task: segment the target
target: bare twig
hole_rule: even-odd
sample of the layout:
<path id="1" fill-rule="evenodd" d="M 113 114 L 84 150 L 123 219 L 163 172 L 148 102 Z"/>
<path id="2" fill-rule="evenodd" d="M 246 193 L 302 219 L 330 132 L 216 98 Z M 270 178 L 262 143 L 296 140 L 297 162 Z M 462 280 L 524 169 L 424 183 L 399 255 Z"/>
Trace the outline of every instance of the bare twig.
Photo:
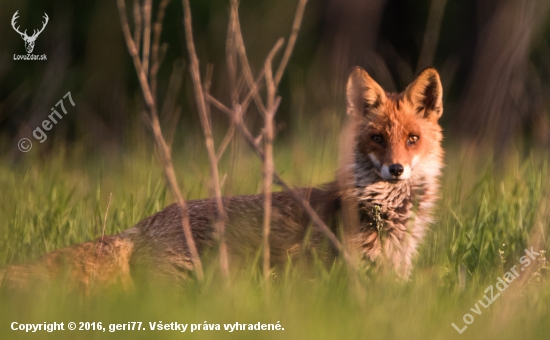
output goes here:
<path id="1" fill-rule="evenodd" d="M 231 96 L 231 103 L 236 103 L 239 101 L 240 85 L 237 78 L 237 70 L 238 58 L 236 38 L 233 10 L 231 10 L 229 19 L 226 43 L 226 62 L 228 73 L 228 79 Z M 233 121 L 231 121 L 229 130 L 227 132 L 217 152 L 217 160 L 219 162 L 225 151 L 233 139 L 235 131 L 235 127 Z M 231 149 L 234 151 L 234 148 Z"/>
<path id="2" fill-rule="evenodd" d="M 150 52 L 151 32 L 152 0 L 145 0 L 143 7 L 144 24 L 143 37 L 142 65 L 143 71 L 148 78 L 149 75 L 149 66 Z"/>
<path id="3" fill-rule="evenodd" d="M 230 126 L 223 139 L 216 153 L 216 163 L 218 164 L 220 161 L 227 148 L 233 140 L 235 133 L 235 127 L 233 122 L 231 120 Z M 211 83 L 212 73 L 212 69 L 213 69 L 212 65 L 208 65 L 207 70 L 206 80 L 203 85 L 205 102 L 208 102 L 207 98 L 209 95 Z M 211 118 L 210 105 L 206 105 L 207 112 L 209 120 Z M 224 185 L 220 184 L 220 188 Z M 237 93 L 237 91 L 234 92 Z"/>
<path id="4" fill-rule="evenodd" d="M 231 0 L 231 16 L 230 21 L 233 27 L 235 36 L 235 41 L 241 62 L 244 76 L 249 86 L 250 90 L 249 94 L 243 103 L 246 103 L 252 97 L 261 113 L 265 113 L 266 109 L 258 93 L 259 86 L 264 70 L 259 74 L 256 81 L 253 80 L 250 64 L 249 64 L 240 26 L 238 14 L 238 0 Z M 280 64 L 274 77 L 275 88 L 277 88 L 280 82 L 294 48 L 298 33 L 300 29 L 307 0 L 300 0 L 294 19 L 291 34 Z"/>
<path id="5" fill-rule="evenodd" d="M 264 200 L 264 211 L 263 234 L 263 268 L 264 278 L 268 284 L 269 283 L 270 265 L 270 251 L 269 240 L 271 216 L 272 200 L 271 188 L 272 186 L 274 166 L 273 165 L 273 139 L 274 135 L 273 130 L 273 122 L 276 111 L 280 102 L 280 98 L 278 96 L 266 112 L 265 123 L 264 154 L 264 160 L 263 164 L 264 172 L 263 184 Z"/>
<path id="6" fill-rule="evenodd" d="M 242 105 L 233 105 L 233 110 L 227 107 L 211 95 L 207 95 L 207 100 L 220 110 L 228 115 L 234 122 L 244 139 L 251 148 L 259 156 L 265 167 L 266 159 L 266 155 L 246 126 L 243 120 L 244 111 L 250 97 L 255 97 L 262 78 L 262 73 L 258 76 L 256 81 L 250 81 L 251 77 L 247 76 L 247 72 L 251 76 L 251 73 L 242 38 L 238 24 L 238 13 L 236 9 L 237 1 L 232 0 L 232 14 L 237 30 L 237 42 L 243 68 L 243 72 L 249 83 L 250 91 Z M 352 259 L 349 255 L 333 232 L 329 229 L 303 196 L 296 190 L 288 185 L 277 172 L 273 168 L 273 177 L 279 185 L 289 192 L 292 196 L 302 207 L 310 217 L 312 221 L 329 240 L 331 244 L 344 258 L 349 267 L 352 267 Z M 267 89 L 273 99 L 278 83 L 279 83 L 295 43 L 297 33 L 301 24 L 303 13 L 307 0 L 301 0 L 298 7 L 293 26 L 293 31 L 283 57 L 283 60 L 278 69 L 276 77 L 270 83 L 271 89 Z M 270 61 L 275 53 L 283 42 L 279 40 L 270 53 L 267 59 Z M 278 99 L 272 101 L 278 105 Z M 267 69 L 264 67 L 264 74 Z M 268 181 L 264 180 L 264 184 Z M 266 248 L 264 245 L 264 252 Z"/>
<path id="7" fill-rule="evenodd" d="M 130 28 L 126 17 L 125 0 L 117 0 L 121 23 L 126 44 L 133 61 L 143 94 L 150 116 L 150 123 L 161 158 L 165 172 L 167 183 L 181 211 L 182 225 L 186 241 L 191 255 L 191 259 L 195 268 L 196 274 L 199 281 L 203 281 L 204 275 L 201 262 L 193 236 L 189 220 L 189 212 L 185 201 L 179 189 L 174 170 L 169 146 L 168 146 L 163 137 L 159 122 L 156 103 L 147 80 L 147 76 L 143 68 L 136 45 L 130 33 Z"/>
<path id="8" fill-rule="evenodd" d="M 266 59 L 264 66 L 267 91 L 267 110 L 265 114 L 264 137 L 264 172 L 263 184 L 264 200 L 264 212 L 263 235 L 263 270 L 265 282 L 269 285 L 270 263 L 270 251 L 269 240 L 271 216 L 272 195 L 271 194 L 274 168 L 273 161 L 274 117 L 280 102 L 280 97 L 275 98 L 276 89 L 273 81 L 272 66 L 272 59 L 282 45 L 284 40 L 281 37 Z"/>
<path id="9" fill-rule="evenodd" d="M 230 119 L 233 119 L 234 112 L 210 94 L 207 94 L 207 95 L 206 99 L 217 108 L 221 111 L 228 115 Z"/>
<path id="10" fill-rule="evenodd" d="M 237 83 L 237 48 L 235 28 L 234 20 L 235 20 L 233 13 L 234 9 L 231 7 L 230 17 L 228 25 L 227 37 L 226 42 L 226 61 L 228 72 L 229 77 L 228 78 L 229 86 L 231 93 L 231 102 L 234 103 L 238 102 L 238 97 L 239 93 Z"/>
<path id="11" fill-rule="evenodd" d="M 254 79 L 248 59 L 242 34 L 240 24 L 238 13 L 238 0 L 231 0 L 231 15 L 230 20 L 233 25 L 233 31 L 235 35 L 235 41 L 240 60 L 241 60 L 241 66 L 244 77 L 250 89 L 254 86 Z M 257 91 L 251 91 L 254 100 L 258 108 L 262 114 L 265 114 L 266 110 L 265 106 L 262 101 Z"/>
<path id="12" fill-rule="evenodd" d="M 205 98 L 206 94 L 210 93 L 210 89 L 212 81 L 213 71 L 213 64 L 208 64 L 206 70 L 206 74 L 205 79 L 202 85 L 203 91 L 203 100 L 205 104 L 205 108 L 206 116 L 208 120 L 208 123 L 211 124 L 211 117 L 210 106 L 207 102 Z"/>
<path id="13" fill-rule="evenodd" d="M 249 89 L 249 91 L 247 95 L 241 103 L 241 105 L 244 109 L 248 108 L 248 104 L 249 105 L 251 100 L 256 97 L 261 86 L 264 75 L 265 70 L 263 67 L 257 76 L 255 81 Z"/>
<path id="14" fill-rule="evenodd" d="M 304 10 L 307 0 L 300 0 L 294 21 L 291 35 L 275 77 L 272 73 L 272 61 L 275 54 L 284 43 L 281 38 L 270 52 L 259 75 L 254 79 L 248 60 L 238 17 L 238 0 L 231 0 L 231 13 L 227 44 L 228 66 L 233 92 L 231 96 L 232 104 L 230 109 L 209 94 L 209 79 L 203 85 L 201 82 L 199 64 L 194 45 L 189 0 L 182 0 L 184 11 L 184 22 L 187 45 L 191 64 L 190 70 L 194 86 L 197 105 L 205 137 L 211 168 L 213 189 L 216 201 L 217 215 L 215 223 L 216 231 L 220 241 L 220 263 L 224 272 L 229 269 L 224 268 L 224 263 L 227 263 L 224 235 L 224 223 L 226 219 L 222 203 L 217 165 L 220 158 L 231 139 L 232 133 L 230 129 L 216 155 L 215 151 L 207 101 L 231 117 L 232 127 L 237 129 L 252 149 L 260 158 L 264 167 L 263 191 L 265 196 L 264 203 L 263 243 L 264 260 L 263 267 L 265 279 L 269 278 L 270 265 L 269 248 L 269 236 L 272 204 L 271 190 L 273 179 L 286 190 L 300 205 L 309 216 L 311 220 L 328 239 L 333 248 L 342 255 L 348 267 L 351 267 L 352 259 L 334 233 L 329 229 L 311 206 L 302 191 L 296 189 L 287 184 L 275 170 L 273 160 L 274 118 L 281 99 L 276 96 L 277 89 L 294 47 L 303 16 Z M 252 135 L 244 123 L 243 116 L 252 98 L 265 118 L 264 133 L 257 138 Z M 249 87 L 249 91 L 243 102 L 238 103 L 236 55 L 239 57 L 243 76 Z M 266 106 L 262 100 L 258 91 L 264 76 L 265 76 L 267 91 Z M 134 63 L 139 66 L 139 58 L 134 58 Z M 263 136 L 263 149 L 260 145 L 260 141 Z"/>
<path id="15" fill-rule="evenodd" d="M 162 0 L 159 6 L 156 20 L 153 27 L 153 32 L 154 34 L 153 39 L 151 59 L 151 69 L 150 73 L 151 87 L 152 92 L 156 99 L 157 77 L 158 71 L 166 50 L 164 47 L 161 52 L 160 45 L 160 41 L 162 30 L 162 24 L 164 17 L 166 8 L 170 1 L 171 0 Z"/>
<path id="16" fill-rule="evenodd" d="M 182 0 L 184 9 L 184 22 L 187 45 L 190 61 L 190 71 L 194 86 L 197 105 L 201 122 L 205 136 L 207 150 L 210 162 L 210 167 L 212 178 L 212 186 L 215 197 L 217 212 L 215 223 L 216 231 L 220 245 L 220 264 L 222 273 L 225 277 L 229 277 L 229 272 L 227 252 L 227 247 L 225 241 L 225 223 L 226 219 L 222 201 L 217 161 L 218 159 L 215 150 L 207 105 L 201 82 L 199 67 L 199 63 L 195 49 L 192 30 L 191 14 L 189 0 Z"/>
<path id="17" fill-rule="evenodd" d="M 304 197 L 296 190 L 286 183 L 280 175 L 274 170 L 273 175 L 275 182 L 289 192 L 294 199 L 300 204 L 306 213 L 311 219 L 313 223 L 328 239 L 333 248 L 344 257 L 344 259 L 348 265 L 348 267 L 352 266 L 352 259 L 344 248 L 341 243 L 331 230 L 326 225 Z M 230 118 L 235 120 L 238 129 L 245 141 L 264 163 L 265 159 L 265 155 L 264 152 L 255 141 L 255 139 L 247 128 L 242 119 L 242 113 L 239 105 L 236 106 L 236 111 L 233 111 L 215 98 L 209 95 L 207 99 L 216 107 L 221 111 L 227 114 Z"/>
<path id="18" fill-rule="evenodd" d="M 251 85 L 248 93 L 241 103 L 241 108 L 243 112 L 247 110 L 249 104 L 251 99 L 256 96 L 261 86 L 262 80 L 265 75 L 265 67 L 261 69 L 261 70 L 256 78 L 255 82 Z M 284 39 L 280 38 L 276 43 L 269 53 L 266 59 L 272 59 L 275 54 L 280 48 L 284 42 Z"/>
<path id="19" fill-rule="evenodd" d="M 308 0 L 300 0 L 299 4 L 298 4 L 293 23 L 291 35 L 290 36 L 282 59 L 275 75 L 274 80 L 275 88 L 279 85 L 285 69 L 287 65 L 295 45 L 296 40 L 300 29 L 306 4 Z"/>
<path id="20" fill-rule="evenodd" d="M 229 129 L 221 143 L 216 156 L 218 161 L 218 163 L 230 143 L 233 139 L 235 131 L 235 127 L 233 123 L 232 121 Z"/>
<path id="21" fill-rule="evenodd" d="M 284 39 L 280 38 L 270 52 L 265 61 L 264 66 L 265 76 L 266 80 L 267 94 L 267 104 L 268 108 L 272 107 L 275 99 L 276 90 L 277 86 L 274 80 L 271 67 L 272 67 L 272 60 L 277 52 L 284 43 Z"/>
<path id="22" fill-rule="evenodd" d="M 136 45 L 137 51 L 138 49 L 139 52 L 141 43 L 142 23 L 141 8 L 140 4 L 140 0 L 133 0 L 133 6 L 134 12 L 133 10 L 134 20 L 134 34 L 133 39 Z"/>

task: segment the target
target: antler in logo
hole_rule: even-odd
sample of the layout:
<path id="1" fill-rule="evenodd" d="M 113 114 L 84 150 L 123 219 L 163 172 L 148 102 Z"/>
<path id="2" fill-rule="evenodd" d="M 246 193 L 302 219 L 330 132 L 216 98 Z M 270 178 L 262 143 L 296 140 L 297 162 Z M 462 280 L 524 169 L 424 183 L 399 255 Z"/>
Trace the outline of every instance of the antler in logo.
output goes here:
<path id="1" fill-rule="evenodd" d="M 21 35 L 25 43 L 25 47 L 28 54 L 32 53 L 33 49 L 34 49 L 35 41 L 40 33 L 43 31 L 47 24 L 49 20 L 49 18 L 45 12 L 43 17 L 45 20 L 43 23 L 43 27 L 39 30 L 35 30 L 33 31 L 33 35 L 29 37 L 26 33 L 26 29 L 24 32 L 19 31 L 19 26 L 16 27 L 16 21 L 18 18 L 18 11 L 16 11 L 12 18 L 12 19 L 11 23 L 14 30 Z"/>

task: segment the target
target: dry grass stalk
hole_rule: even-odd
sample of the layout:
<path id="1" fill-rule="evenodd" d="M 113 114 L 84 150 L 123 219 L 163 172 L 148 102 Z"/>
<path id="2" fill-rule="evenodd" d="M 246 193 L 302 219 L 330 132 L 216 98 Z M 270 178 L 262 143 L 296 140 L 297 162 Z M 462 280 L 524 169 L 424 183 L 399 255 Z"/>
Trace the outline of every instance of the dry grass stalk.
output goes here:
<path id="1" fill-rule="evenodd" d="M 101 242 L 103 245 L 103 241 L 105 233 L 106 223 L 108 212 L 110 205 L 112 197 L 112 193 L 110 193 L 108 203 L 107 205 L 102 228 Z"/>
<path id="2" fill-rule="evenodd" d="M 205 136 L 207 151 L 210 163 L 212 187 L 215 198 L 217 213 L 215 220 L 215 228 L 220 246 L 220 265 L 222 273 L 225 277 L 229 277 L 229 270 L 227 248 L 225 241 L 225 227 L 226 215 L 223 207 L 219 177 L 218 166 L 218 156 L 215 150 L 209 113 L 202 85 L 199 67 L 199 63 L 196 52 L 193 39 L 191 14 L 189 0 L 182 0 L 184 9 L 184 23 L 187 45 L 190 61 L 190 71 L 193 82 L 198 111 Z"/>
<path id="3" fill-rule="evenodd" d="M 106 222 L 110 205 L 112 197 L 112 193 L 110 193 L 108 202 L 104 216 L 104 218 L 102 228 L 102 233 L 101 238 L 100 245 L 96 254 L 96 259 L 99 259 L 100 254 L 101 254 L 104 242 L 104 238 L 106 226 Z M 91 280 L 92 284 L 93 284 L 96 274 L 95 269 L 92 273 Z"/>
<path id="4" fill-rule="evenodd" d="M 189 212 L 185 201 L 178 186 L 172 161 L 170 149 L 163 136 L 158 117 L 157 105 L 150 86 L 146 72 L 143 66 L 144 60 L 140 59 L 138 46 L 139 46 L 138 36 L 136 33 L 134 41 L 131 34 L 129 25 L 126 14 L 125 0 L 117 0 L 120 18 L 124 36 L 128 49 L 133 61 L 150 117 L 149 121 L 155 138 L 157 148 L 160 154 L 169 188 L 177 203 L 180 207 L 182 215 L 182 225 L 184 233 L 198 280 L 203 282 L 204 274 L 201 261 L 192 234 L 191 227 L 189 221 Z M 151 19 L 150 12 L 147 18 Z M 151 11 L 150 6 L 147 10 Z M 154 63 L 158 63 L 157 59 Z M 134 7 L 134 14 L 136 12 Z"/>

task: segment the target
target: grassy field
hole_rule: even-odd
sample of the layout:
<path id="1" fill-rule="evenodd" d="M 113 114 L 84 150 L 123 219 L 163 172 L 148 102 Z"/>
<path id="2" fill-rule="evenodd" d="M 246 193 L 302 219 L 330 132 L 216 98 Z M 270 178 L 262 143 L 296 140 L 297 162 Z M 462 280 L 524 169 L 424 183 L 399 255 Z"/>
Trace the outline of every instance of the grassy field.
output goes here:
<path id="1" fill-rule="evenodd" d="M 214 266 L 207 267 L 206 281 L 201 286 L 191 281 L 184 289 L 175 291 L 162 288 L 145 292 L 122 293 L 118 288 L 86 298 L 77 292 L 68 292 L 62 284 L 40 285 L 23 295 L 2 290 L 0 294 L 0 339 L 76 339 L 115 338 L 119 339 L 182 338 L 212 339 L 225 338 L 262 339 L 544 339 L 550 332 L 550 287 L 544 253 L 533 260 L 498 298 L 497 281 L 515 265 L 521 267 L 520 258 L 533 241 L 535 251 L 548 249 L 550 222 L 550 186 L 547 155 L 512 151 L 494 163 L 492 154 L 478 150 L 474 154 L 457 147 L 447 147 L 442 195 L 435 223 L 421 248 L 411 280 L 406 282 L 378 275 L 360 276 L 359 291 L 351 288 L 342 265 L 337 263 L 331 271 L 316 267 L 315 277 L 307 277 L 297 268 L 289 268 L 282 277 L 275 277 L 270 293 L 264 292 L 258 272 L 252 269 L 237 273 L 229 286 L 221 281 Z M 69 150 L 59 145 L 46 157 L 39 158 L 34 150 L 24 155 L 18 163 L 0 161 L 0 266 L 29 261 L 46 252 L 100 236 L 108 198 L 113 194 L 106 225 L 106 235 L 122 231 L 171 203 L 157 162 L 150 149 L 138 146 L 124 153 L 124 157 L 83 156 L 84 152 L 74 147 Z M 290 183 L 297 185 L 320 184 L 332 180 L 337 161 L 337 132 L 330 132 L 298 136 L 293 135 L 275 146 L 275 166 Z M 176 170 L 189 200 L 208 196 L 208 166 L 201 138 L 190 137 L 180 144 L 183 151 L 175 153 Z M 237 145 L 232 158 L 229 153 L 222 165 L 222 175 L 230 171 L 223 188 L 227 195 L 261 192 L 260 163 L 244 147 Z M 10 330 L 11 322 L 36 323 L 69 322 L 101 322 L 106 331 L 69 331 L 29 333 Z M 224 325 L 237 322 L 244 324 L 280 324 L 284 331 L 224 331 Z M 167 324 L 174 322 L 190 325 L 186 332 L 149 330 L 150 322 Z M 140 322 L 146 330 L 108 332 L 109 324 Z M 494 286 L 494 302 L 485 309 L 477 302 L 484 297 L 489 286 Z M 205 324 L 220 325 L 221 330 L 202 330 Z M 471 323 L 460 335 L 451 324 L 461 328 L 466 325 L 464 319 Z M 191 324 L 201 325 L 201 330 L 190 333 Z"/>

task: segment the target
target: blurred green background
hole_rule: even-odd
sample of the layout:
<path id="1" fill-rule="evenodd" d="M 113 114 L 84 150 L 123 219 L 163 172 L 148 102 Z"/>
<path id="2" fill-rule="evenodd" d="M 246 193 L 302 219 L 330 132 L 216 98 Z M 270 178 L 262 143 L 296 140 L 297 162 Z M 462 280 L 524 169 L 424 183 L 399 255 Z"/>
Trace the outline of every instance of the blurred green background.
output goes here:
<path id="1" fill-rule="evenodd" d="M 344 116 L 343 85 L 352 66 L 361 65 L 388 91 L 401 91 L 423 67 L 434 66 L 441 72 L 445 93 L 445 113 L 442 121 L 447 137 L 454 141 L 495 142 L 501 150 L 513 139 L 524 139 L 532 146 L 549 146 L 550 132 L 548 113 L 550 93 L 550 26 L 548 1 L 490 0 L 439 0 L 435 1 L 375 0 L 366 1 L 312 0 L 308 3 L 297 44 L 279 91 L 283 99 L 276 121 L 285 125 L 279 132 L 288 135 L 301 119 L 305 119 L 312 130 L 322 123 Z M 3 153 L 10 153 L 13 158 L 22 157 L 16 146 L 19 139 L 28 136 L 50 111 L 51 107 L 69 90 L 77 100 L 77 106 L 62 124 L 58 124 L 37 152 L 51 153 L 54 140 L 84 143 L 88 152 L 123 152 L 130 135 L 145 136 L 140 115 L 143 105 L 134 69 L 124 43 L 115 1 L 78 2 L 59 0 L 53 1 L 12 0 L 0 2 L 0 133 Z M 241 0 L 240 7 L 242 29 L 253 72 L 260 70 L 266 55 L 279 37 L 288 37 L 297 0 Z M 229 5 L 225 0 L 191 1 L 196 42 L 203 74 L 208 64 L 213 64 L 213 94 L 224 101 L 229 98 L 225 53 Z M 197 131 L 198 122 L 189 75 L 182 20 L 182 3 L 172 0 L 168 6 L 161 41 L 167 44 L 167 53 L 159 75 L 159 97 L 161 101 L 168 89 L 174 63 L 182 63 L 185 71 L 176 102 L 181 109 L 177 137 Z M 18 25 L 30 31 L 39 28 L 45 11 L 51 20 L 36 41 L 35 54 L 47 54 L 47 62 L 13 61 L 13 54 L 25 54 L 23 40 L 10 26 L 11 16 L 19 9 Z M 225 127 L 225 117 L 215 111 L 213 119 L 220 129 Z M 153 1 L 154 9 L 160 1 Z"/>
<path id="2" fill-rule="evenodd" d="M 257 268 L 236 272 L 230 286 L 221 281 L 216 265 L 207 263 L 205 284 L 191 282 L 182 290 L 163 289 L 121 293 L 118 286 L 94 296 L 84 296 L 63 282 L 42 283 L 22 295 L 0 289 L 0 339 L 145 338 L 181 338 L 183 334 L 168 332 L 70 332 L 22 334 L 9 329 L 11 321 L 26 323 L 82 321 L 112 323 L 163 321 L 189 323 L 282 322 L 284 333 L 196 333 L 183 335 L 192 338 L 309 339 L 489 339 L 546 338 L 550 332 L 550 290 L 546 257 L 543 253 L 520 279 L 479 316 L 471 311 L 497 279 L 518 262 L 524 248 L 549 249 L 550 193 L 548 149 L 550 145 L 550 2 L 533 0 L 435 1 L 373 0 L 309 0 L 298 41 L 278 92 L 283 99 L 276 117 L 278 134 L 274 148 L 275 166 L 287 181 L 298 186 L 316 185 L 333 180 L 337 165 L 340 128 L 345 115 L 344 84 L 353 65 L 363 66 L 386 90 L 401 91 L 423 67 L 434 66 L 440 71 L 445 95 L 444 129 L 446 154 L 441 196 L 434 225 L 422 245 L 409 283 L 370 273 L 360 276 L 358 293 L 347 278 L 340 262 L 330 270 L 316 265 L 313 273 L 290 266 L 281 277 L 274 277 L 272 291 L 266 292 Z M 153 145 L 153 138 L 143 118 L 145 107 L 135 72 L 124 42 L 115 1 L 78 2 L 5 0 L 0 2 L 0 237 L 0 266 L 34 260 L 46 252 L 100 237 L 109 195 L 113 194 L 105 228 L 107 235 L 120 232 L 171 203 Z M 159 101 L 161 106 L 172 91 L 176 101 L 160 113 L 161 124 L 169 136 L 174 131 L 172 149 L 178 178 L 188 200 L 210 196 L 208 161 L 193 94 L 183 28 L 181 2 L 173 0 L 168 7 L 161 40 L 168 48 L 159 75 Z M 195 38 L 203 75 L 208 64 L 213 65 L 212 94 L 225 103 L 230 103 L 225 56 L 229 0 L 191 0 Z M 241 0 L 240 9 L 241 27 L 254 74 L 260 70 L 266 55 L 279 37 L 288 37 L 297 0 Z M 220 163 L 224 195 L 261 193 L 261 164 L 240 139 L 236 137 Z M 36 41 L 33 54 L 47 54 L 48 61 L 13 61 L 13 54 L 25 54 L 24 42 L 11 26 L 11 18 L 18 9 L 21 30 L 39 29 L 45 11 L 51 20 Z M 69 90 L 76 104 L 50 132 L 43 145 L 32 138 L 32 132 L 47 116 L 51 109 Z M 229 125 L 224 114 L 211 110 L 217 145 Z M 464 327 L 463 314 L 470 313 L 476 319 L 461 336 L 450 324 Z M 262 118 L 252 108 L 246 118 L 257 133 Z M 23 154 L 16 145 L 21 138 L 32 139 L 33 149 Z"/>

